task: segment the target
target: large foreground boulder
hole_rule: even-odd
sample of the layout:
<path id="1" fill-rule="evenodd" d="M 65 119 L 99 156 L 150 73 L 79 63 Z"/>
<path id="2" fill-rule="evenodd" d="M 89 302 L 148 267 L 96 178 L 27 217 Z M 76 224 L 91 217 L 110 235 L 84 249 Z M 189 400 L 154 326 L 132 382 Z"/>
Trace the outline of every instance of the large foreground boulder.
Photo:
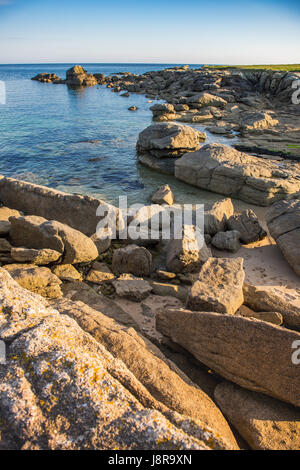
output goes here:
<path id="1" fill-rule="evenodd" d="M 148 352 L 142 341 L 129 330 L 128 333 L 111 320 L 92 310 L 82 304 L 73 304 L 66 300 L 63 305 L 57 304 L 60 312 L 47 304 L 45 300 L 20 288 L 4 270 L 0 270 L 0 339 L 6 343 L 6 363 L 0 366 L 0 445 L 2 449 L 62 450 L 97 449 L 139 450 L 211 449 L 233 449 L 237 446 L 230 430 L 219 410 L 207 396 L 198 389 L 187 384 L 160 359 Z M 186 387 L 187 397 L 194 391 L 195 413 L 203 399 L 202 416 L 211 421 L 213 429 L 206 424 L 200 413 L 198 418 L 178 413 L 154 397 L 134 372 L 130 370 L 118 355 L 123 352 L 124 358 L 130 362 L 133 369 L 139 367 L 138 361 L 132 359 L 132 354 L 140 355 L 143 350 L 150 363 L 153 357 L 153 372 L 161 362 L 162 378 L 166 369 L 174 376 L 174 387 L 177 381 Z M 94 334 L 95 338 L 81 328 L 80 324 Z M 152 379 L 151 374 L 144 375 L 145 381 Z M 108 346 L 116 350 L 112 355 L 108 350 Z M 139 363 L 146 365 L 144 360 Z"/>
<path id="2" fill-rule="evenodd" d="M 267 160 L 245 154 L 223 144 L 209 144 L 202 147 L 200 150 L 186 154 L 175 162 L 175 176 L 179 179 L 195 186 L 214 192 L 237 198 L 247 202 L 263 206 L 268 206 L 279 200 L 286 198 L 289 194 L 293 194 L 300 191 L 300 178 L 298 178 L 291 172 L 280 168 L 277 161 Z"/>
<path id="3" fill-rule="evenodd" d="M 190 290 L 187 301 L 187 305 L 191 310 L 198 311 L 218 312 L 228 314 L 234 314 L 243 303 L 244 299 L 243 294 L 243 286 L 245 275 L 243 267 L 243 258 L 232 259 L 228 258 L 214 258 L 210 257 L 202 267 L 198 275 L 198 279 L 193 285 Z"/>
<path id="4" fill-rule="evenodd" d="M 48 248 L 56 251 L 62 254 L 62 262 L 65 264 L 72 264 L 91 261 L 98 257 L 98 251 L 92 240 L 82 233 L 66 225 L 56 221 L 49 221 L 41 217 L 35 216 L 27 216 L 23 217 L 10 217 L 11 224 L 10 235 L 12 242 L 15 246 L 39 249 Z"/>
<path id="5" fill-rule="evenodd" d="M 261 394 L 249 391 L 233 384 L 225 381 L 216 386 L 214 395 L 217 402 L 226 416 L 249 445 L 255 450 L 299 450 L 300 446 L 300 410 L 292 406 Z"/>
<path id="6" fill-rule="evenodd" d="M 170 157 L 179 157 L 187 152 L 191 152 L 198 149 L 200 146 L 200 142 L 205 142 L 205 135 L 191 127 L 172 123 L 163 123 L 159 124 L 153 124 L 142 131 L 139 135 L 137 143 L 137 152 L 143 154 L 148 153 L 157 158 Z"/>
<path id="7" fill-rule="evenodd" d="M 294 364 L 292 360 L 292 346 L 295 341 L 300 341 L 300 333 L 261 321 L 238 316 L 204 312 L 193 312 L 182 309 L 171 309 L 157 313 L 156 324 L 158 330 L 173 341 L 186 349 L 201 362 L 225 378 L 237 384 L 250 390 L 262 393 L 292 404 L 296 406 L 300 406 L 300 382 L 299 365 Z"/>
<path id="8" fill-rule="evenodd" d="M 267 217 L 267 222 L 270 233 L 276 242 L 287 261 L 296 273 L 296 274 L 300 276 L 300 197 L 299 199 L 282 201 L 276 203 L 268 210 Z"/>

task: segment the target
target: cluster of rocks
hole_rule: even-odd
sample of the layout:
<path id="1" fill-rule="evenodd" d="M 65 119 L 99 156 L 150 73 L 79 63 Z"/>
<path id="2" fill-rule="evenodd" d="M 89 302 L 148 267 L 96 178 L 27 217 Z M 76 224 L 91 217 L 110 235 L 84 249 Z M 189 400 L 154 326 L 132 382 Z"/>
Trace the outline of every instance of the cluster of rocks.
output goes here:
<path id="1" fill-rule="evenodd" d="M 194 123 L 201 123 L 206 126 L 208 131 L 214 134 L 223 134 L 228 138 L 239 137 L 233 144 L 240 150 L 251 151 L 263 155 L 285 156 L 299 158 L 299 130 L 295 123 L 295 116 L 299 116 L 299 107 L 292 104 L 293 82 L 299 80 L 300 74 L 291 72 L 279 72 L 267 70 L 254 71 L 248 70 L 229 70 L 204 67 L 193 71 L 185 67 L 152 72 L 148 72 L 142 75 L 130 74 L 121 74 L 105 77 L 105 84 L 115 92 L 131 92 L 143 94 L 152 100 L 157 99 L 163 99 L 167 103 L 159 103 L 151 106 L 154 121 L 168 121 L 173 120 Z"/>
<path id="2" fill-rule="evenodd" d="M 252 449 L 299 449 L 299 375 L 297 367 L 291 360 L 291 345 L 300 339 L 300 311 L 286 298 L 275 298 L 265 289 L 246 284 L 242 258 L 215 257 L 215 248 L 235 252 L 241 245 L 260 241 L 266 234 L 253 211 L 248 210 L 236 215 L 230 198 L 205 206 L 203 234 L 201 238 L 196 225 L 183 225 L 180 239 L 174 237 L 166 244 L 156 240 L 162 248 L 165 260 L 156 265 L 156 250 L 130 241 L 117 240 L 98 250 L 96 236 L 90 237 L 61 222 L 21 213 L 4 206 L 0 208 L 0 339 L 6 344 L 7 360 L 0 367 L 0 448 L 19 449 L 239 449 L 231 425 Z M 298 201 L 292 199 L 274 204 L 270 210 L 269 227 L 276 231 L 276 218 L 283 217 L 279 225 L 287 227 L 277 237 L 278 244 L 284 235 L 297 230 Z M 173 209 L 174 195 L 166 184 L 153 195 L 154 213 L 145 207 L 129 218 L 142 226 L 151 225 L 151 218 Z M 284 217 L 293 212 L 293 230 Z M 165 225 L 161 222 L 158 229 L 160 238 Z"/>
<path id="3" fill-rule="evenodd" d="M 238 137 L 233 146 L 240 150 L 254 152 L 261 155 L 285 156 L 299 159 L 300 155 L 299 141 L 300 135 L 299 129 L 295 124 L 295 116 L 300 116 L 299 106 L 292 104 L 292 96 L 294 92 L 293 83 L 300 78 L 300 74 L 295 72 L 281 72 L 269 70 L 237 70 L 209 68 L 205 67 L 195 70 L 184 67 L 150 72 L 140 75 L 129 73 L 122 73 L 105 76 L 101 74 L 88 74 L 81 66 L 77 65 L 68 70 L 64 81 L 52 73 L 43 73 L 32 78 L 41 82 L 64 83 L 71 86 L 93 86 L 98 84 L 105 85 L 120 96 L 127 97 L 132 93 L 144 94 L 151 100 L 163 99 L 167 103 L 158 103 L 151 107 L 155 121 L 168 121 L 173 120 L 192 123 L 203 123 L 209 132 L 231 138 Z M 131 106 L 130 110 L 135 111 L 137 107 Z"/>
<path id="4" fill-rule="evenodd" d="M 200 188 L 232 197 L 254 204 L 262 206 L 268 206 L 279 200 L 300 192 L 300 165 L 295 162 L 287 161 L 283 163 L 279 160 L 270 158 L 266 159 L 244 153 L 223 144 L 208 144 L 200 147 L 200 142 L 205 141 L 205 134 L 199 132 L 191 127 L 173 123 L 158 123 L 148 127 L 139 134 L 137 145 L 138 158 L 140 162 L 154 169 L 172 174 L 178 179 Z"/>
<path id="5" fill-rule="evenodd" d="M 94 86 L 98 84 L 102 84 L 104 80 L 104 74 L 89 74 L 81 65 L 76 65 L 66 71 L 66 79 L 62 79 L 54 73 L 43 73 L 39 74 L 32 78 L 32 80 L 37 81 L 44 83 L 62 84 L 66 84 L 71 87 Z"/>

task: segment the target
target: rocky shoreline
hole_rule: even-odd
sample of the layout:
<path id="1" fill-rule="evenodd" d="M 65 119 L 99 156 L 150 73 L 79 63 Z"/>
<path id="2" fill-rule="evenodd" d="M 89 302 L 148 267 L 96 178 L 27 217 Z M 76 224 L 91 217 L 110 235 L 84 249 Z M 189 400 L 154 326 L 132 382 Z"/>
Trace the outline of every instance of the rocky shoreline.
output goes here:
<path id="1" fill-rule="evenodd" d="M 295 74 L 266 71 L 241 73 L 206 69 L 190 70 L 186 67 L 138 75 L 120 74 L 110 77 L 92 75 L 77 66 L 67 72 L 66 81 L 53 74 L 40 74 L 34 80 L 72 86 L 91 86 L 105 84 L 125 97 L 127 93 L 144 93 L 151 99 L 163 98 L 167 103 L 152 106 L 154 123 L 137 136 L 137 151 L 140 161 L 159 171 L 173 172 L 177 178 L 195 186 L 221 194 L 224 198 L 204 206 L 204 226 L 200 245 L 197 236 L 197 218 L 192 208 L 192 220 L 181 227 L 181 238 L 176 238 L 174 228 L 170 241 L 164 238 L 164 216 L 170 216 L 176 202 L 171 186 L 163 185 L 152 195 L 152 204 L 128 215 L 96 198 L 68 194 L 10 178 L 0 177 L 0 340 L 6 351 L 5 361 L 0 359 L 0 449 L 225 450 L 251 449 L 268 450 L 300 450 L 300 352 L 300 167 L 298 149 L 286 153 L 286 142 L 297 140 L 300 131 L 297 127 L 298 108 L 289 104 L 291 82 Z M 250 155 L 228 145 L 205 144 L 206 134 L 177 121 L 208 123 L 211 132 L 223 133 L 230 139 L 233 133 L 239 133 L 239 146 L 250 141 L 257 154 Z M 114 214 L 117 224 L 116 237 L 96 235 L 96 228 L 105 211 Z M 232 197 L 264 208 L 263 216 L 250 208 L 236 212 Z M 276 156 L 267 157 L 264 147 L 268 139 L 280 140 Z M 149 238 L 149 230 L 155 217 L 161 217 L 157 232 Z M 127 227 L 131 224 L 142 229 L 136 241 Z"/>
<path id="2" fill-rule="evenodd" d="M 294 289 L 292 297 L 279 288 L 274 291 L 269 286 L 249 283 L 248 259 L 239 256 L 240 248 L 260 246 L 269 236 L 252 211 L 236 214 L 229 198 L 205 207 L 205 244 L 199 249 L 193 241 L 194 226 L 184 226 L 183 240 L 171 240 L 167 244 L 156 241 L 162 248 L 142 241 L 137 245 L 129 240 L 108 240 L 106 245 L 62 222 L 62 214 L 58 205 L 59 221 L 45 219 L 39 215 L 25 215 L 14 207 L 0 207 L 1 247 L 1 291 L 0 338 L 6 344 L 7 361 L 0 368 L 0 445 L 2 449 L 228 449 L 299 449 L 299 366 L 291 362 L 292 344 L 300 340 L 300 289 Z M 273 204 L 268 211 L 268 225 L 288 263 L 292 260 L 282 232 L 275 234 L 277 217 L 292 214 L 287 220 L 283 219 L 280 224 L 290 235 L 290 220 L 296 224 L 300 206 L 295 198 Z M 28 184 L 28 196 L 41 193 L 53 211 L 53 190 L 20 182 L 12 182 L 16 191 L 18 183 L 26 205 L 25 188 Z M 174 203 L 171 187 L 163 187 L 152 197 L 163 212 Z M 296 233 L 291 254 L 299 251 L 299 238 Z M 46 203 L 35 206 L 35 213 L 46 210 Z M 72 198 L 59 192 L 56 197 Z M 256 411 L 255 420 L 252 411 L 254 406 Z M 292 267 L 298 271 L 298 262 Z"/>

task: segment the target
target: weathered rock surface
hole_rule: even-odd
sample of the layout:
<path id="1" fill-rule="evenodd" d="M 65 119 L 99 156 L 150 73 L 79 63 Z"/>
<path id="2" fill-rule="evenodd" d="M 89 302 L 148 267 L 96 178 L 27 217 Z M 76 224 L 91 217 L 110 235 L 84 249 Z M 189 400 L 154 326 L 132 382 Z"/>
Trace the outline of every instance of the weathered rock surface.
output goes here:
<path id="1" fill-rule="evenodd" d="M 57 450 L 102 449 L 184 449 L 237 448 L 236 444 L 226 422 L 218 409 L 205 394 L 193 387 L 186 385 L 189 394 L 193 389 L 203 404 L 202 412 L 196 418 L 178 414 L 152 396 L 144 386 L 120 359 L 116 359 L 105 347 L 105 338 L 118 336 L 118 326 L 113 323 L 100 326 L 97 332 L 99 313 L 89 319 L 87 329 L 92 326 L 96 339 L 84 332 L 78 324 L 87 320 L 81 309 L 88 308 L 81 304 L 69 309 L 64 316 L 64 309 L 61 304 L 60 312 L 48 306 L 42 298 L 23 290 L 13 281 L 5 270 L 0 271 L 0 301 L 1 305 L 0 320 L 0 338 L 7 342 L 7 363 L 0 366 L 0 425 L 1 447 L 5 449 Z M 210 414 L 214 414 L 213 428 L 209 429 L 206 424 L 208 420 L 206 407 L 210 405 Z M 125 333 L 125 340 L 133 337 Z M 70 317 L 77 315 L 77 322 Z M 124 341 L 124 351 L 128 350 Z M 121 341 L 117 341 L 119 349 Z M 178 377 L 179 383 L 183 381 Z"/>
<path id="2" fill-rule="evenodd" d="M 152 288 L 149 282 L 142 278 L 138 278 L 130 274 L 123 274 L 116 280 L 112 282 L 118 296 L 127 298 L 134 301 L 139 302 L 146 298 L 152 292 Z"/>
<path id="3" fill-rule="evenodd" d="M 66 225 L 56 221 L 49 221 L 41 217 L 35 216 L 16 217 L 10 217 L 11 227 L 10 236 L 14 245 L 19 246 L 38 249 L 48 248 L 57 251 L 63 255 L 63 263 L 68 264 L 72 264 L 91 261 L 98 257 L 98 251 L 92 240 L 82 233 Z"/>
<path id="4" fill-rule="evenodd" d="M 39 265 L 46 265 L 56 261 L 61 257 L 61 253 L 57 251 L 50 249 L 39 249 L 41 250 L 26 248 L 17 248 L 13 247 L 11 250 L 11 256 L 13 260 L 22 263 L 28 262 L 32 264 Z"/>
<path id="5" fill-rule="evenodd" d="M 284 322 L 287 326 L 300 328 L 300 320 L 299 297 L 295 293 L 294 298 L 280 290 L 269 286 L 256 286 L 246 283 L 243 285 L 244 300 L 246 305 L 257 312 L 277 312 L 282 314 Z"/>
<path id="6" fill-rule="evenodd" d="M 280 122 L 269 113 L 267 112 L 250 112 L 244 114 L 242 122 L 242 132 L 256 132 L 262 129 L 267 129 L 275 126 Z"/>
<path id="7" fill-rule="evenodd" d="M 60 289 L 61 281 L 56 275 L 52 273 L 50 269 L 45 267 L 39 267 L 29 264 L 11 264 L 3 266 L 3 267 L 21 287 L 44 297 L 51 298 L 58 298 L 62 296 L 62 293 Z"/>
<path id="8" fill-rule="evenodd" d="M 146 248 L 135 245 L 129 245 L 123 248 L 120 248 L 114 251 L 112 262 L 112 271 L 117 274 L 125 273 L 129 273 L 133 274 L 137 276 L 149 276 L 151 272 L 152 266 L 152 255 Z"/>
<path id="9" fill-rule="evenodd" d="M 227 104 L 226 100 L 225 100 L 220 97 L 211 94 L 206 92 L 202 92 L 189 97 L 186 101 L 188 104 L 193 106 L 193 108 L 201 108 L 211 106 L 224 108 Z"/>
<path id="10" fill-rule="evenodd" d="M 247 202 L 263 206 L 268 206 L 279 200 L 286 198 L 290 194 L 294 194 L 300 191 L 300 179 L 296 177 L 293 173 L 280 168 L 277 161 L 267 160 L 245 154 L 223 144 L 209 144 L 204 146 L 198 151 L 186 154 L 175 162 L 175 176 L 179 179 L 195 186 L 208 190 L 240 199 Z"/>
<path id="11" fill-rule="evenodd" d="M 169 185 L 167 184 L 162 186 L 153 194 L 152 199 L 152 203 L 155 204 L 167 204 L 171 206 L 174 204 L 174 195 Z"/>
<path id="12" fill-rule="evenodd" d="M 166 264 L 167 270 L 175 273 L 190 272 L 194 272 L 198 271 L 211 255 L 210 249 L 206 246 L 204 238 L 196 231 L 194 226 L 190 225 L 184 225 L 181 230 L 181 234 L 174 234 L 179 238 L 175 238 L 168 243 L 167 250 Z"/>
<path id="13" fill-rule="evenodd" d="M 105 296 L 98 290 L 97 291 L 84 282 L 75 281 L 63 284 L 62 289 L 64 296 L 69 300 L 82 302 L 97 311 L 99 311 L 108 317 L 112 318 L 121 324 L 133 328 L 137 331 L 139 331 L 139 327 L 136 321 L 112 299 Z"/>
<path id="14" fill-rule="evenodd" d="M 161 123 L 159 124 L 153 124 L 142 131 L 139 135 L 137 143 L 137 151 L 142 154 L 144 153 L 148 153 L 157 158 L 170 157 L 181 157 L 184 153 L 196 150 L 200 147 L 200 142 L 205 141 L 205 135 L 202 133 L 188 126 L 171 123 Z"/>
<path id="15" fill-rule="evenodd" d="M 236 314 L 247 318 L 254 318 L 258 320 L 264 321 L 277 325 L 282 325 L 283 321 L 283 317 L 281 313 L 275 312 L 256 312 L 244 305 L 243 305 L 237 310 Z"/>
<path id="16" fill-rule="evenodd" d="M 98 262 L 94 262 L 91 269 L 88 273 L 86 277 L 86 281 L 97 284 L 101 284 L 107 282 L 111 282 L 115 277 L 111 270 L 107 264 Z"/>
<path id="17" fill-rule="evenodd" d="M 69 264 L 64 264 L 62 265 L 58 265 L 53 268 L 52 271 L 60 280 L 65 281 L 73 282 L 74 281 L 78 281 L 82 280 L 82 276 L 73 265 Z"/>
<path id="18" fill-rule="evenodd" d="M 190 290 L 187 301 L 187 306 L 192 310 L 215 312 L 229 314 L 234 314 L 244 301 L 243 290 L 243 286 L 245 274 L 243 268 L 243 258 L 232 259 L 226 258 L 210 258 L 202 267 L 199 273 L 198 279 L 193 285 Z"/>
<path id="19" fill-rule="evenodd" d="M 239 231 L 240 235 L 240 239 L 244 244 L 248 244 L 262 239 L 267 235 L 264 229 L 262 228 L 256 215 L 250 208 L 237 215 L 233 215 L 228 219 L 227 224 L 229 229 Z"/>
<path id="20" fill-rule="evenodd" d="M 193 418 L 196 422 L 205 423 L 207 427 L 213 426 L 213 429 L 222 441 L 228 442 L 231 448 L 236 448 L 235 440 L 226 422 L 217 408 L 210 399 L 185 376 L 172 362 L 167 360 L 157 348 L 144 338 L 136 333 L 130 328 L 121 327 L 114 321 L 84 305 L 80 302 L 73 303 L 63 300 L 53 303 L 60 313 L 69 315 L 80 325 L 83 330 L 90 334 L 117 359 L 118 363 L 125 364 L 132 375 L 132 379 L 126 381 L 126 374 L 117 373 L 113 376 L 123 383 L 144 406 L 163 410 L 167 407 L 184 415 L 187 420 Z"/>
<path id="21" fill-rule="evenodd" d="M 300 276 L 300 198 L 293 200 L 281 201 L 276 203 L 268 210 L 266 218 L 269 230 L 272 236 L 275 240 L 283 255 L 287 261 L 296 273 L 296 274 Z"/>
<path id="22" fill-rule="evenodd" d="M 293 351 L 291 347 L 294 341 L 300 341 L 300 333 L 264 322 L 233 315 L 227 315 L 205 312 L 193 312 L 181 309 L 170 309 L 156 315 L 156 325 L 158 330 L 173 341 L 186 349 L 200 361 L 225 378 L 247 389 L 268 395 L 296 406 L 300 405 L 300 382 L 299 365 L 293 364 L 291 357 Z"/>
<path id="23" fill-rule="evenodd" d="M 211 241 L 212 245 L 220 250 L 223 250 L 235 253 L 241 248 L 241 245 L 239 241 L 240 237 L 240 232 L 236 230 L 229 230 L 231 231 L 223 232 L 219 232 L 215 235 L 214 236 Z"/>
<path id="24" fill-rule="evenodd" d="M 223 412 L 250 446 L 255 450 L 299 450 L 300 444 L 300 411 L 296 408 L 264 395 L 246 390 L 228 382 L 224 382 L 216 386 L 215 393 L 215 399 Z"/>
<path id="25" fill-rule="evenodd" d="M 227 226 L 227 220 L 232 216 L 234 212 L 234 208 L 232 202 L 230 198 L 227 198 L 220 201 L 217 201 L 205 207 L 204 218 L 204 229 L 205 233 L 214 236 L 217 232 L 221 231 L 225 231 Z"/>

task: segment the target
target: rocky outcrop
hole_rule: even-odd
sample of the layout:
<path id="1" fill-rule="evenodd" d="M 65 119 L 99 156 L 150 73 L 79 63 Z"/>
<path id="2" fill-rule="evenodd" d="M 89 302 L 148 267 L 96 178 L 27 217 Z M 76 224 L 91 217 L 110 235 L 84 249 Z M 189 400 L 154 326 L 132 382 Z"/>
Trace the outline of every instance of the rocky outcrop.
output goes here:
<path id="1" fill-rule="evenodd" d="M 243 291 L 243 286 L 245 274 L 243 268 L 243 258 L 232 259 L 226 258 L 209 258 L 199 271 L 198 279 L 193 285 L 190 290 L 187 301 L 187 307 L 193 310 L 224 313 L 233 315 L 244 302 Z"/>
<path id="2" fill-rule="evenodd" d="M 250 112 L 244 114 L 242 121 L 241 130 L 243 132 L 256 132 L 265 129 L 271 128 L 277 125 L 280 122 L 276 119 L 274 119 L 270 113 L 266 112 Z"/>
<path id="3" fill-rule="evenodd" d="M 196 150 L 200 147 L 200 142 L 205 142 L 205 134 L 195 130 L 190 127 L 178 124 L 170 123 L 163 123 L 159 124 L 153 124 L 142 131 L 139 135 L 137 143 L 137 152 L 143 154 L 148 153 L 156 158 L 171 157 L 181 157 L 184 153 Z"/>
<path id="4" fill-rule="evenodd" d="M 300 179 L 294 174 L 288 172 L 278 166 L 278 162 L 270 160 L 265 160 L 260 158 L 247 155 L 225 145 L 219 144 L 210 144 L 204 146 L 198 151 L 186 154 L 175 162 L 175 176 L 179 179 L 195 186 L 218 193 L 227 195 L 251 203 L 263 206 L 267 206 L 290 195 L 300 191 Z"/>
<path id="5" fill-rule="evenodd" d="M 283 291 L 275 287 L 269 286 L 256 286 L 246 283 L 243 285 L 244 298 L 245 304 L 256 312 L 266 311 L 264 312 L 277 312 L 282 314 L 285 324 L 293 328 L 300 328 L 300 296 L 296 292 L 293 296 L 288 293 L 285 294 Z"/>
<path id="6" fill-rule="evenodd" d="M 214 395 L 219 406 L 239 433 L 254 450 L 299 450 L 300 420 L 300 411 L 296 408 L 264 395 L 246 390 L 228 382 L 224 382 L 216 386 Z"/>
<path id="7" fill-rule="evenodd" d="M 84 316 L 76 304 L 72 314 L 78 322 L 66 315 L 62 306 L 59 312 L 51 307 L 40 297 L 25 291 L 16 284 L 5 271 L 0 271 L 0 300 L 1 304 L 0 321 L 0 338 L 7 343 L 7 353 L 6 364 L 0 366 L 0 432 L 2 449 L 63 450 L 95 449 L 102 450 L 114 448 L 120 450 L 141 449 L 184 449 L 237 448 L 236 443 L 221 413 L 205 394 L 186 384 L 187 389 L 202 397 L 203 403 L 211 404 L 211 413 L 215 412 L 213 429 L 209 429 L 204 420 L 179 414 L 154 398 L 122 360 L 116 359 L 105 346 L 105 337 L 118 335 L 118 329 L 107 323 L 94 332 L 96 338 L 83 331 L 79 325 L 84 323 Z M 98 314 L 94 318 L 89 317 L 89 325 L 97 326 Z M 123 338 L 130 340 L 131 336 L 123 332 Z M 174 378 L 184 383 L 174 372 Z M 218 434 L 221 429 L 225 430 L 222 437 Z M 208 413 L 203 406 L 203 416 Z M 123 348 L 126 352 L 126 341 Z"/>
<path id="8" fill-rule="evenodd" d="M 207 312 L 169 309 L 157 314 L 156 321 L 157 329 L 173 341 L 186 349 L 201 362 L 223 377 L 247 389 L 268 395 L 296 406 L 300 406 L 300 384 L 299 365 L 293 364 L 291 359 L 292 351 L 291 347 L 294 341 L 300 341 L 300 333 L 293 331 L 265 322 L 233 315 L 227 315 Z"/>
<path id="9" fill-rule="evenodd" d="M 294 200 L 282 201 L 276 203 L 268 210 L 267 217 L 267 222 L 270 233 L 275 240 L 283 255 L 287 261 L 296 273 L 296 274 L 300 276 L 300 198 Z"/>
<path id="10" fill-rule="evenodd" d="M 66 75 L 66 83 L 67 85 L 76 87 L 79 86 L 94 86 L 98 84 L 98 80 L 91 74 L 88 74 L 86 70 L 84 70 L 82 66 L 77 65 L 67 70 Z"/>
<path id="11" fill-rule="evenodd" d="M 139 276 L 149 276 L 151 272 L 152 266 L 152 255 L 146 248 L 135 245 L 129 245 L 123 248 L 120 248 L 114 251 L 112 262 L 112 269 L 115 274 L 128 273 L 133 274 Z"/>
<path id="12" fill-rule="evenodd" d="M 40 73 L 32 78 L 31 80 L 36 81 L 38 81 L 44 83 L 64 83 L 64 81 L 60 79 L 61 78 L 54 73 Z"/>
<path id="13" fill-rule="evenodd" d="M 15 246 L 39 249 L 50 249 L 59 252 L 62 256 L 62 262 L 66 264 L 72 264 L 91 261 L 98 257 L 98 251 L 92 240 L 80 232 L 66 225 L 56 221 L 49 221 L 41 217 L 33 216 L 26 216 L 22 217 L 10 217 L 11 224 L 10 235 L 12 242 Z"/>
<path id="14" fill-rule="evenodd" d="M 251 209 L 249 209 L 244 211 L 240 214 L 235 214 L 230 217 L 227 222 L 227 225 L 230 230 L 234 230 L 240 232 L 240 239 L 244 244 L 248 244 L 263 239 L 267 234 L 263 228 L 262 228 L 256 215 Z"/>
<path id="15" fill-rule="evenodd" d="M 175 273 L 188 272 L 197 272 L 200 268 L 207 260 L 211 255 L 210 249 L 206 246 L 204 238 L 196 231 L 194 226 L 190 225 L 185 225 L 180 229 L 180 233 L 175 234 L 176 238 L 172 239 L 168 244 L 167 249 L 166 264 L 167 270 Z"/>

